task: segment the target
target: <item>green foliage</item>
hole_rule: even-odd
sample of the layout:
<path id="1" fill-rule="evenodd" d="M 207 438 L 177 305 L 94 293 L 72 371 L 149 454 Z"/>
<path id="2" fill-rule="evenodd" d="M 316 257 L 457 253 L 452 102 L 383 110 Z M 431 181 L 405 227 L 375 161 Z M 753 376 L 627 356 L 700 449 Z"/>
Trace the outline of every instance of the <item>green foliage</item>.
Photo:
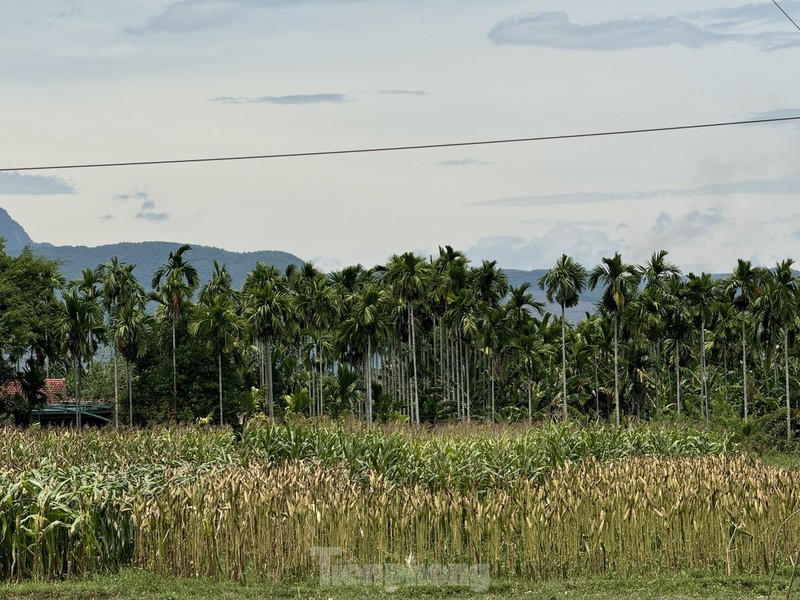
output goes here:
<path id="1" fill-rule="evenodd" d="M 553 555 L 569 561 L 570 572 L 586 568 L 588 573 L 647 570 L 640 556 L 667 557 L 678 565 L 725 565 L 716 549 L 728 539 L 716 524 L 717 517 L 761 497 L 749 488 L 775 476 L 739 458 L 725 458 L 731 441 L 723 435 L 688 429 L 577 427 L 561 424 L 538 429 L 446 428 L 432 431 L 322 424 L 299 416 L 282 426 L 269 423 L 245 427 L 240 440 L 229 429 L 87 430 L 3 430 L 0 443 L 0 579 L 53 578 L 112 570 L 133 564 L 161 574 L 232 578 L 244 582 L 252 572 L 271 581 L 310 575 L 312 568 L 310 545 L 343 545 L 361 562 L 393 562 L 418 552 L 421 562 L 487 561 L 495 577 L 550 578 L 561 571 Z M 665 535 L 671 521 L 658 517 L 667 505 L 684 526 L 696 522 L 680 545 L 659 547 L 639 543 L 643 526 Z M 581 522 L 590 543 L 603 542 L 609 549 L 610 568 L 600 552 L 585 553 L 569 539 Z M 713 476 L 727 491 L 711 506 L 704 499 L 704 487 Z M 742 518 L 773 519 L 783 509 L 771 503 L 769 511 L 741 512 Z M 702 547 L 703 536 L 713 536 L 713 546 Z M 681 506 L 671 505 L 676 493 L 682 494 Z M 701 517 L 708 510 L 716 515 L 706 523 Z M 706 475 L 697 479 L 692 473 L 702 469 Z M 613 541 L 625 535 L 624 545 Z"/>
<path id="2" fill-rule="evenodd" d="M 285 395 L 283 398 L 286 408 L 286 415 L 303 415 L 308 414 L 312 401 L 307 388 L 298 388 L 290 394 Z"/>

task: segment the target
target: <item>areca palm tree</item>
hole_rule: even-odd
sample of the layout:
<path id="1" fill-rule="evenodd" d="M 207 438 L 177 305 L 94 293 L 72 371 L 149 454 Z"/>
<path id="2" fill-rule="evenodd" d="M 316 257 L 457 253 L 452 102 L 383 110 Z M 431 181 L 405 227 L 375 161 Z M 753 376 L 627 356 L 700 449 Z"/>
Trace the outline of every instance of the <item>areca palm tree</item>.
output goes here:
<path id="1" fill-rule="evenodd" d="M 81 295 L 76 287 L 65 293 L 58 306 L 59 310 L 57 323 L 59 332 L 62 337 L 65 349 L 72 360 L 73 371 L 75 378 L 76 408 L 76 424 L 80 428 L 82 424 L 80 385 L 80 376 L 83 362 L 92 358 L 104 336 L 105 330 L 100 309 L 96 302 Z"/>
<path id="2" fill-rule="evenodd" d="M 261 350 L 261 383 L 267 387 L 268 410 L 270 419 L 274 418 L 273 350 L 274 341 L 284 327 L 289 298 L 286 289 L 285 282 L 275 268 L 259 262 L 247 276 L 243 285 L 244 307 L 244 314 L 255 337 L 263 346 Z"/>
<path id="3" fill-rule="evenodd" d="M 232 294 L 218 293 L 213 295 L 205 294 L 203 298 L 198 304 L 190 320 L 188 329 L 191 334 L 205 339 L 217 358 L 220 420 L 220 424 L 224 424 L 223 383 L 222 374 L 222 355 L 233 351 L 246 330 L 246 320 L 237 312 Z"/>
<path id="4" fill-rule="evenodd" d="M 748 419 L 747 344 L 746 330 L 748 323 L 748 317 L 754 303 L 764 292 L 763 269 L 753 268 L 751 262 L 739 259 L 736 267 L 728 278 L 726 290 L 733 298 L 733 304 L 740 311 L 741 317 L 742 370 L 743 390 L 743 410 L 745 423 Z"/>
<path id="5" fill-rule="evenodd" d="M 614 257 L 610 258 L 604 257 L 601 263 L 592 270 L 588 281 L 590 289 L 594 289 L 601 283 L 604 287 L 600 303 L 605 310 L 612 314 L 614 333 L 614 384 L 616 425 L 620 425 L 619 369 L 618 364 L 618 353 L 619 321 L 622 314 L 629 301 L 635 296 L 640 277 L 636 267 L 623 262 L 620 253 L 616 253 Z"/>
<path id="6" fill-rule="evenodd" d="M 665 250 L 661 250 L 652 254 L 651 258 L 642 265 L 638 267 L 641 279 L 645 282 L 645 287 L 658 287 L 663 284 L 666 280 L 678 278 L 681 274 L 681 270 L 667 259 L 668 252 Z"/>
<path id="7" fill-rule="evenodd" d="M 638 330 L 651 340 L 655 356 L 655 382 L 656 410 L 660 410 L 660 388 L 662 357 L 662 346 L 665 324 L 665 287 L 667 283 L 676 281 L 681 275 L 681 270 L 667 259 L 668 252 L 664 249 L 652 254 L 651 258 L 643 264 L 637 267 L 641 278 L 645 284 L 643 292 L 637 301 L 634 311 L 634 321 Z"/>
<path id="8" fill-rule="evenodd" d="M 546 305 L 542 302 L 537 300 L 530 291 L 531 283 L 525 282 L 518 286 L 511 286 L 509 290 L 508 298 L 504 306 L 507 318 L 511 326 L 520 330 L 530 320 L 533 311 L 541 315 Z"/>
<path id="9" fill-rule="evenodd" d="M 173 383 L 173 406 L 174 420 L 178 421 L 176 337 L 176 330 L 186 302 L 191 298 L 199 283 L 199 278 L 196 268 L 185 260 L 184 254 L 192 248 L 187 244 L 183 244 L 174 252 L 170 252 L 167 261 L 157 269 L 153 276 L 151 284 L 156 293 L 153 299 L 160 303 L 164 309 L 164 313 L 170 320 L 172 332 Z"/>
<path id="10" fill-rule="evenodd" d="M 700 386 L 703 409 L 706 423 L 708 427 L 710 415 L 707 385 L 706 352 L 705 341 L 705 326 L 710 317 L 712 307 L 716 300 L 716 284 L 709 273 L 702 273 L 699 277 L 690 272 L 686 286 L 686 298 L 690 305 L 693 306 L 700 321 Z"/>
<path id="11" fill-rule="evenodd" d="M 201 289 L 198 297 L 199 301 L 208 300 L 220 294 L 229 295 L 235 298 L 236 295 L 234 290 L 231 276 L 225 265 L 220 266 L 216 260 L 214 260 L 212 274 L 210 280 Z"/>
<path id="12" fill-rule="evenodd" d="M 495 422 L 496 412 L 496 382 L 500 368 L 501 361 L 505 353 L 509 342 L 513 338 L 507 311 L 500 307 L 494 308 L 484 304 L 484 309 L 479 315 L 478 338 L 480 342 L 480 350 L 485 356 L 489 364 L 490 390 L 490 411 L 491 421 Z"/>
<path id="13" fill-rule="evenodd" d="M 115 343 L 115 348 L 124 358 L 126 366 L 126 378 L 128 397 L 128 408 L 129 426 L 133 426 L 133 390 L 132 383 L 133 361 L 143 355 L 145 351 L 148 331 L 153 327 L 153 317 L 146 312 L 142 299 L 134 297 L 128 299 L 118 307 L 113 332 Z"/>
<path id="14" fill-rule="evenodd" d="M 510 288 L 507 275 L 502 270 L 497 267 L 496 261 L 483 260 L 480 266 L 471 271 L 472 286 L 478 299 L 484 302 L 492 308 L 496 308 L 507 295 Z"/>
<path id="15" fill-rule="evenodd" d="M 367 424 L 371 425 L 373 420 L 372 377 L 372 368 L 373 356 L 376 340 L 388 330 L 386 297 L 384 292 L 376 283 L 368 283 L 356 292 L 352 305 L 353 309 L 350 314 L 340 325 L 340 335 L 346 344 L 363 348 L 364 354 L 363 364 L 366 396 L 365 412 Z"/>
<path id="16" fill-rule="evenodd" d="M 289 284 L 292 291 L 292 312 L 293 322 L 289 324 L 294 333 L 298 358 L 304 358 L 310 371 L 310 384 L 313 400 L 312 409 L 319 414 L 323 412 L 322 375 L 325 359 L 321 342 L 325 339 L 335 314 L 335 307 L 333 299 L 333 290 L 327 277 L 311 263 L 306 263 L 289 278 Z"/>
<path id="17" fill-rule="evenodd" d="M 797 279 L 792 270 L 794 262 L 791 258 L 777 263 L 774 269 L 770 273 L 768 280 L 769 289 L 768 293 L 769 301 L 772 306 L 772 312 L 781 330 L 784 350 L 785 394 L 787 429 L 787 439 L 791 440 L 792 436 L 791 421 L 791 406 L 789 381 L 789 328 L 798 314 L 798 295 L 799 291 Z"/>
<path id="18" fill-rule="evenodd" d="M 411 423 L 420 423 L 419 413 L 418 371 L 417 362 L 415 318 L 414 313 L 414 305 L 425 296 L 430 272 L 430 268 L 425 259 L 412 253 L 408 252 L 401 255 L 393 255 L 389 260 L 385 270 L 384 281 L 393 288 L 406 307 L 408 319 L 408 342 L 412 359 L 413 397 Z"/>
<path id="19" fill-rule="evenodd" d="M 587 272 L 585 268 L 566 254 L 562 254 L 553 268 L 547 271 L 538 282 L 541 289 L 545 290 L 547 299 L 550 303 L 557 303 L 561 309 L 562 347 L 562 400 L 564 417 L 565 421 L 568 416 L 566 352 L 566 328 L 565 309 L 575 307 L 578 303 L 582 292 L 586 284 Z"/>
<path id="20" fill-rule="evenodd" d="M 443 404 L 455 403 L 457 418 L 461 419 L 465 413 L 463 398 L 463 381 L 461 365 L 463 329 L 459 325 L 459 319 L 456 315 L 457 310 L 463 312 L 469 284 L 469 271 L 468 262 L 465 255 L 449 246 L 439 247 L 439 257 L 433 262 L 434 280 L 431 292 L 434 314 L 439 323 L 440 374 Z"/>
<path id="21" fill-rule="evenodd" d="M 685 299 L 686 292 L 684 283 L 677 279 L 669 279 L 664 286 L 662 299 L 665 330 L 665 340 L 672 350 L 676 384 L 676 410 L 679 417 L 682 411 L 681 388 L 681 355 L 684 350 L 685 342 L 690 330 L 690 316 Z"/>
<path id="22" fill-rule="evenodd" d="M 95 270 L 88 268 L 84 268 L 81 272 L 81 276 L 68 282 L 66 287 L 68 291 L 75 290 L 84 298 L 97 303 L 101 296 L 101 279 L 99 275 Z"/>
<path id="23" fill-rule="evenodd" d="M 95 272 L 100 282 L 102 303 L 108 319 L 108 327 L 116 340 L 116 332 L 119 322 L 119 313 L 123 305 L 129 302 L 136 304 L 143 301 L 144 291 L 133 273 L 136 265 L 121 263 L 115 255 L 108 263 L 98 266 Z M 114 383 L 115 405 L 115 425 L 119 427 L 118 345 L 114 343 Z"/>
<path id="24" fill-rule="evenodd" d="M 539 332 L 529 328 L 511 342 L 509 347 L 509 351 L 515 363 L 521 367 L 527 394 L 527 409 L 528 423 L 531 424 L 533 420 L 533 389 L 539 385 L 536 379 L 544 361 L 551 353 L 551 346 L 545 342 Z"/>

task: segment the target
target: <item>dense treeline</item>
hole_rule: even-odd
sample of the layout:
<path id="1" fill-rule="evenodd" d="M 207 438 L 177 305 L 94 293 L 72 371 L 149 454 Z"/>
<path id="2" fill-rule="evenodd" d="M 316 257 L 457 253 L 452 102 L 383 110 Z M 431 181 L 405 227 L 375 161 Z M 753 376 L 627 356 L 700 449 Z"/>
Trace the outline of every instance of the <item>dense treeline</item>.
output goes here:
<path id="1" fill-rule="evenodd" d="M 3 398 L 3 412 L 21 422 L 42 397 L 40 384 L 46 375 L 67 374 L 76 398 L 116 399 L 120 421 L 135 424 L 173 420 L 231 422 L 260 412 L 267 418 L 289 413 L 417 422 L 485 420 L 532 420 L 548 414 L 613 420 L 675 417 L 759 427 L 791 440 L 796 423 L 796 335 L 800 322 L 798 282 L 789 259 L 766 269 L 741 260 L 727 278 L 682 273 L 661 250 L 642 265 L 626 264 L 619 253 L 588 269 L 564 255 L 539 281 L 514 287 L 492 260 L 473 266 L 462 253 L 445 246 L 432 260 L 409 253 L 390 257 L 386 264 L 367 269 L 358 264 L 326 275 L 310 264 L 280 270 L 260 262 L 236 290 L 225 267 L 216 265 L 209 281 L 200 282 L 188 246 L 180 246 L 154 274 L 137 273 L 134 266 L 113 260 L 83 272 L 81 279 L 63 282 L 55 264 L 26 251 L 16 258 L 0 255 L 0 331 L 6 379 L 17 376 L 25 393 Z M 596 312 L 573 324 L 564 315 L 588 288 L 602 292 Z M 556 314 L 546 313 L 545 297 Z"/>

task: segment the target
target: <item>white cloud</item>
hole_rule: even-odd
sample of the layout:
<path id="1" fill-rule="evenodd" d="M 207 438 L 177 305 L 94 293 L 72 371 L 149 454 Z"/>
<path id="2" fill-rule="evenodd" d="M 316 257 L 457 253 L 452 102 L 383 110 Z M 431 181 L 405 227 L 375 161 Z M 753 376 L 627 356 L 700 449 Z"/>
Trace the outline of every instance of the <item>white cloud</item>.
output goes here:
<path id="1" fill-rule="evenodd" d="M 347 95 L 338 93 L 319 93 L 315 94 L 300 94 L 280 96 L 244 97 L 219 97 L 212 99 L 212 101 L 227 104 L 264 104 L 287 105 L 326 104 L 340 104 L 346 102 L 348 99 Z"/>
<path id="2" fill-rule="evenodd" d="M 679 198 L 724 196 L 739 195 L 787 195 L 800 194 L 800 175 L 791 177 L 776 179 L 737 181 L 707 184 L 689 188 L 675 188 L 622 192 L 582 192 L 548 195 L 519 196 L 482 201 L 477 204 L 508 207 L 587 204 L 622 201 L 635 201 L 665 198 Z"/>
<path id="3" fill-rule="evenodd" d="M 16 172 L 0 172 L 0 195 L 19 196 L 42 195 L 64 195 L 75 194 L 77 190 L 72 184 L 59 177 L 54 176 L 29 175 Z"/>
<path id="4" fill-rule="evenodd" d="M 565 12 L 525 13 L 508 18 L 494 27 L 487 36 L 497 44 L 527 45 L 563 49 L 613 51 L 679 45 L 697 49 L 709 45 L 730 42 L 750 43 L 767 50 L 800 46 L 800 38 L 795 31 L 789 31 L 782 23 L 785 19 L 774 6 L 764 4 L 756 6 L 744 5 L 729 9 L 704 11 L 678 16 L 661 16 L 646 14 L 589 24 L 574 23 Z M 765 25 L 770 25 L 766 31 L 754 30 L 754 25 Z"/>
<path id="5" fill-rule="evenodd" d="M 504 268 L 518 269 L 549 268 L 564 252 L 585 265 L 593 265 L 599 262 L 603 256 L 609 256 L 620 247 L 620 240 L 612 240 L 608 233 L 595 228 L 579 227 L 567 222 L 562 222 L 557 224 L 542 235 L 531 237 L 507 236 L 497 236 L 482 238 L 466 252 L 469 258 L 474 261 L 489 259 L 497 260 Z"/>
<path id="6" fill-rule="evenodd" d="M 436 163 L 441 166 L 484 166 L 492 164 L 490 161 L 472 158 L 467 158 L 463 159 L 458 159 L 446 160 Z"/>

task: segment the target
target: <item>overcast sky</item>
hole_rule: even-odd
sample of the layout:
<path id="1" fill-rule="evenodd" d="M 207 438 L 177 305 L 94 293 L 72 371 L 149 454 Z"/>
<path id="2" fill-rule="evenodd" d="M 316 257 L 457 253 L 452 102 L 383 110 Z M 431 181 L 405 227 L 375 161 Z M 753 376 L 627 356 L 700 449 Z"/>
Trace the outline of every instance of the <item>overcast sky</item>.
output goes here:
<path id="1" fill-rule="evenodd" d="M 40 0 L 0 2 L 0 167 L 282 153 L 554 135 L 794 115 L 800 115 L 800 33 L 771 2 L 742 3 L 711 0 L 491 0 Z M 446 244 L 509 268 L 548 268 L 564 251 L 590 267 L 618 250 L 628 262 L 640 262 L 662 247 L 686 271 L 729 272 L 738 257 L 769 265 L 786 257 L 800 258 L 800 124 L 788 123 L 641 135 L 389 153 L 242 162 L 0 174 L 0 202 L 36 241 L 78 245 L 157 240 L 213 245 L 236 251 L 282 249 L 329 269 L 359 262 L 370 267 L 406 250 L 430 255 Z M 800 21 L 800 1 L 784 0 L 783 9 Z"/>

